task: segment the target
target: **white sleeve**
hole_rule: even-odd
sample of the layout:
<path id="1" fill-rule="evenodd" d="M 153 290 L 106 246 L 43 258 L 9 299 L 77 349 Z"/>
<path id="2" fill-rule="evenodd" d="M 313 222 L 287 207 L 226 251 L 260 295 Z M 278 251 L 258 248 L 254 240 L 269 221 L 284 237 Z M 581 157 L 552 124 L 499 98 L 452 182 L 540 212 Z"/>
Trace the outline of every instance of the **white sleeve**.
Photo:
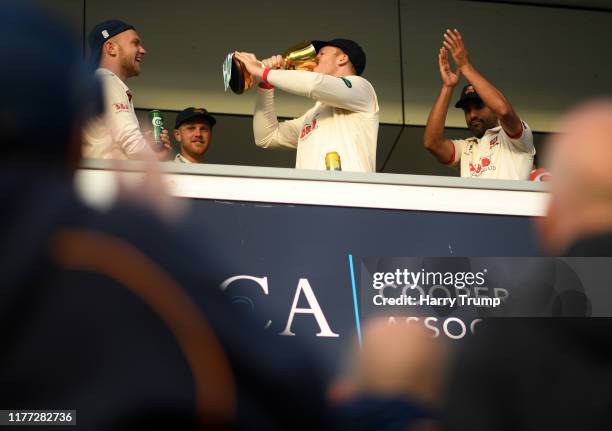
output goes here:
<path id="1" fill-rule="evenodd" d="M 143 158 L 143 156 L 152 151 L 143 135 L 127 94 L 124 89 L 112 80 L 107 78 L 104 83 L 106 109 L 105 122 L 111 134 L 112 140 L 119 145 L 128 158 Z"/>
<path id="2" fill-rule="evenodd" d="M 451 159 L 447 162 L 445 164 L 449 166 L 453 166 L 460 162 L 463 152 L 465 145 L 467 145 L 468 141 L 463 139 L 453 139 L 451 141 L 453 145 L 453 154 Z"/>
<path id="3" fill-rule="evenodd" d="M 535 155 L 536 151 L 533 142 L 533 135 L 531 130 L 529 126 L 523 121 L 521 121 L 522 127 L 522 131 L 521 135 L 515 138 L 509 136 L 507 132 L 502 127 L 499 135 L 501 140 L 509 144 L 511 148 L 515 148 L 517 151 L 527 153 L 531 155 Z"/>
<path id="4" fill-rule="evenodd" d="M 314 99 L 331 106 L 356 112 L 374 113 L 379 110 L 376 94 L 371 84 L 365 79 L 359 76 L 339 77 L 314 72 L 289 70 L 269 70 L 267 77 L 268 82 L 277 88 L 290 93 Z"/>
<path id="5" fill-rule="evenodd" d="M 256 145 L 263 148 L 282 149 L 296 149 L 300 131 L 303 121 L 302 116 L 296 119 L 284 121 L 279 123 L 276 115 L 274 103 L 274 90 L 258 88 L 257 93 L 253 122 L 253 128 L 255 141 Z"/>

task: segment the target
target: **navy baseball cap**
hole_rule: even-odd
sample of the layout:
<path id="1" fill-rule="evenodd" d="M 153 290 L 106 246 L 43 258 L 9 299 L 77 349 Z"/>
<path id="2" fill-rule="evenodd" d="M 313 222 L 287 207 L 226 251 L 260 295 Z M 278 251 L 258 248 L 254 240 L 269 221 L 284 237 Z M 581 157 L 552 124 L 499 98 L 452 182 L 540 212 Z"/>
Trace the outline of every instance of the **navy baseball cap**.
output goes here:
<path id="1" fill-rule="evenodd" d="M 91 53 L 91 60 L 94 65 L 98 67 L 101 57 L 102 47 L 109 38 L 128 30 L 135 30 L 135 28 L 131 25 L 119 20 L 107 20 L 98 24 L 93 28 L 88 37 L 88 42 Z"/>
<path id="2" fill-rule="evenodd" d="M 472 84 L 467 84 L 462 90 L 460 98 L 455 105 L 456 108 L 463 108 L 465 104 L 471 101 L 480 102 L 482 103 L 482 100 L 475 90 Z"/>
<path id="3" fill-rule="evenodd" d="M 190 107 L 185 109 L 178 114 L 176 118 L 175 125 L 175 129 L 177 129 L 184 123 L 191 120 L 198 118 L 203 118 L 209 125 L 212 129 L 216 123 L 216 119 L 211 115 L 210 115 L 206 109 Z"/>
<path id="4" fill-rule="evenodd" d="M 366 56 L 361 46 L 352 40 L 346 39 L 335 39 L 328 41 L 316 40 L 311 42 L 317 52 L 322 48 L 326 46 L 332 46 L 341 49 L 348 56 L 356 71 L 357 75 L 361 75 L 365 69 L 366 63 Z"/>

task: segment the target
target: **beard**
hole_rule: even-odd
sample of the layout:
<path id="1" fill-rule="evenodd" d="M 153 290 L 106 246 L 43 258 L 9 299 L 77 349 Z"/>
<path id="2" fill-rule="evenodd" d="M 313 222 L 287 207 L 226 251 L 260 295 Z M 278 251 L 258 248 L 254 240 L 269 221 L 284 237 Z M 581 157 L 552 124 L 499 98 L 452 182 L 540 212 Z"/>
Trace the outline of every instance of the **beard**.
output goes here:
<path id="1" fill-rule="evenodd" d="M 126 76 L 131 77 L 138 76 L 140 73 L 140 65 L 136 61 L 134 57 L 130 57 L 126 55 L 122 56 L 121 66 L 122 70 L 126 73 Z"/>
<path id="2" fill-rule="evenodd" d="M 191 156 L 195 158 L 198 158 L 203 156 L 206 152 L 208 148 L 208 143 L 206 142 L 201 142 L 197 141 L 195 142 L 191 142 L 190 145 L 186 145 L 184 146 L 184 150 Z"/>
<path id="3" fill-rule="evenodd" d="M 140 68 L 132 63 L 131 61 L 126 61 L 123 66 L 125 71 L 128 72 L 128 76 L 132 77 L 137 76 L 140 74 Z"/>
<path id="4" fill-rule="evenodd" d="M 483 123 L 479 123 L 479 124 L 474 126 L 470 125 L 468 127 L 472 134 L 479 139 L 483 137 L 487 129 L 484 125 Z"/>
<path id="5" fill-rule="evenodd" d="M 467 125 L 472 134 L 479 139 L 482 138 L 487 130 L 497 127 L 498 125 L 497 119 L 487 121 L 478 117 L 479 121 L 474 124 L 471 123 Z"/>

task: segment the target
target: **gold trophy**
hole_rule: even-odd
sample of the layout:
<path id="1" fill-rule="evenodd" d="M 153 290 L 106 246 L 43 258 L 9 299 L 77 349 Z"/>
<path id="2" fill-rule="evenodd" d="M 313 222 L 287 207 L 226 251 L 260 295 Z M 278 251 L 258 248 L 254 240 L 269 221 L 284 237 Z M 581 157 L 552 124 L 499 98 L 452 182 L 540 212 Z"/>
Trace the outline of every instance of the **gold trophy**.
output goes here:
<path id="1" fill-rule="evenodd" d="M 241 94 L 249 90 L 253 84 L 253 79 L 250 73 L 246 69 L 243 63 L 234 57 L 233 53 L 229 53 L 225 61 L 223 67 L 223 72 L 225 85 L 225 89 L 230 88 L 235 94 Z M 304 70 L 311 71 L 316 67 L 317 63 L 316 59 L 317 51 L 311 41 L 304 41 L 285 51 L 282 56 L 285 62 L 285 70 Z"/>

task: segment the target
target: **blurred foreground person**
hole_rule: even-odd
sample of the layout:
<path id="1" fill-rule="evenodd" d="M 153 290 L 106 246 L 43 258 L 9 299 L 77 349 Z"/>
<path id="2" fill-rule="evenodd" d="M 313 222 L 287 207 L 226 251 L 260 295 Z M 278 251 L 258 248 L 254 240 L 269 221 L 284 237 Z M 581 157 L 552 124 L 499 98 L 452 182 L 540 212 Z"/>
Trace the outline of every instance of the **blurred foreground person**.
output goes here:
<path id="1" fill-rule="evenodd" d="M 469 339 L 450 372 L 449 390 L 446 399 L 446 430 L 596 430 L 608 428 L 612 417 L 612 321 L 608 318 L 516 318 L 512 319 L 490 319 L 483 323 L 475 337 Z M 546 217 L 536 221 L 543 246 L 550 254 L 574 257 L 612 257 L 612 100 L 601 100 L 588 103 L 575 109 L 561 120 L 560 133 L 552 137 L 547 145 L 550 152 L 547 165 L 551 170 L 552 194 Z"/>
<path id="2" fill-rule="evenodd" d="M 0 71 L 3 96 L 0 100 L 0 127 L 5 135 L 0 187 L 3 204 L 2 242 L 0 247 L 0 326 L 3 340 L 0 352 L 0 405 L 2 409 L 77 409 L 75 430 L 162 429 L 318 429 L 323 428 L 324 388 L 309 357 L 297 347 L 287 352 L 247 318 L 234 311 L 225 297 L 207 278 L 207 262 L 212 258 L 184 238 L 190 237 L 152 215 L 150 207 L 120 204 L 102 215 L 84 206 L 74 193 L 72 181 L 80 156 L 82 125 L 102 111 L 100 87 L 90 70 L 85 70 L 80 51 L 69 34 L 53 19 L 19 2 L 6 2 L 0 11 L 0 39 L 13 42 L 0 45 L 0 57 L 11 59 L 12 65 Z M 45 119 L 42 130 L 33 119 Z"/>
<path id="3" fill-rule="evenodd" d="M 561 123 L 561 131 L 551 139 L 548 145 L 550 152 L 547 163 L 552 175 L 552 194 L 546 217 L 539 221 L 538 226 L 542 242 L 547 251 L 553 255 L 582 256 L 612 256 L 612 99 L 603 99 L 588 103 L 577 108 L 567 115 Z"/>
<path id="4" fill-rule="evenodd" d="M 445 379 L 445 370 L 448 352 L 444 343 L 439 339 L 433 338 L 430 331 L 420 322 L 390 324 L 386 318 L 376 318 L 367 322 L 364 327 L 363 344 L 353 350 L 351 369 L 330 388 L 330 398 L 337 407 L 345 429 L 353 431 L 375 430 L 398 431 L 437 430 L 441 395 Z"/>

